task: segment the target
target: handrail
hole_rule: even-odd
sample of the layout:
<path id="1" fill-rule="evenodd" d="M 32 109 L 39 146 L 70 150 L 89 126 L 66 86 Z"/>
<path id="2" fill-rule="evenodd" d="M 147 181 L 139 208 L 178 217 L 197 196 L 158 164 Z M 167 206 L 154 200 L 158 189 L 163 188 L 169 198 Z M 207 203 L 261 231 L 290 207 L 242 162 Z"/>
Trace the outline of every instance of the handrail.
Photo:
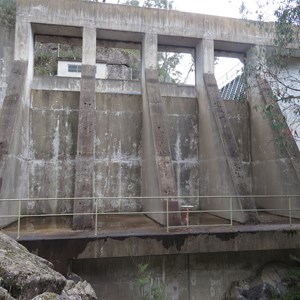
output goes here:
<path id="1" fill-rule="evenodd" d="M 73 198 L 69 197 L 65 198 L 33 198 L 11 199 L 0 199 L 0 203 L 10 201 L 18 201 L 17 213 L 6 215 L 0 214 L 0 218 L 16 218 L 17 224 L 17 238 L 20 238 L 21 226 L 21 219 L 31 217 L 67 217 L 93 215 L 94 217 L 95 237 L 98 233 L 98 217 L 105 215 L 138 215 L 145 214 L 149 215 L 154 214 L 162 214 L 166 215 L 166 229 L 168 233 L 170 229 L 185 228 L 191 228 L 207 226 L 234 226 L 233 217 L 233 213 L 246 212 L 269 213 L 285 213 L 284 217 L 288 218 L 287 224 L 291 226 L 293 223 L 293 219 L 299 217 L 299 224 L 300 222 L 300 212 L 298 216 L 293 216 L 293 212 L 299 212 L 300 210 L 300 202 L 298 207 L 293 206 L 293 201 L 300 200 L 300 195 L 293 195 L 212 195 L 190 196 L 162 196 L 120 197 L 105 196 L 103 197 L 83 197 Z M 84 199 L 95 200 L 94 212 L 74 213 L 75 212 L 60 213 L 38 213 L 28 214 L 22 212 L 22 203 L 29 201 L 33 201 L 70 200 L 75 201 Z M 99 211 L 98 200 L 110 200 L 112 199 L 126 200 L 124 199 L 139 200 L 149 200 L 158 199 L 166 201 L 166 210 L 148 211 Z M 191 214 L 212 214 L 229 213 L 228 219 L 229 223 L 203 224 L 188 224 L 174 226 L 169 224 L 169 215 L 177 213 L 188 213 L 187 219 Z M 217 199 L 223 202 L 224 201 L 228 200 L 228 209 L 202 209 L 196 208 L 192 210 L 169 210 L 169 200 L 173 200 L 175 199 L 198 199 L 201 207 L 201 199 Z M 277 198 L 286 199 L 286 208 L 276 208 L 278 207 L 268 208 L 246 209 L 233 208 L 233 199 L 246 199 L 249 198 L 257 199 L 266 198 Z"/>

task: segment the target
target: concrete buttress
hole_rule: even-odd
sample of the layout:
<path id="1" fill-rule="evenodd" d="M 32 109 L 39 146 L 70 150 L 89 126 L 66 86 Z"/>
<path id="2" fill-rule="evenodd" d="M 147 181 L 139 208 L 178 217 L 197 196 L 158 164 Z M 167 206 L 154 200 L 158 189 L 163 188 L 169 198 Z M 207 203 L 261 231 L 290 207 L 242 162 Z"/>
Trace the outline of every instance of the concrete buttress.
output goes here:
<path id="1" fill-rule="evenodd" d="M 157 52 L 157 35 L 150 34 L 146 34 L 144 39 L 143 48 L 143 70 L 142 91 L 143 97 L 143 154 L 142 177 L 142 195 L 147 197 L 152 196 L 156 197 L 163 196 L 167 197 L 176 196 L 176 185 L 175 176 L 172 164 L 169 140 L 165 119 L 166 119 L 158 80 L 157 61 L 157 56 L 152 54 Z M 147 212 L 155 211 L 166 212 L 166 210 L 173 211 L 179 211 L 179 203 L 178 199 L 174 199 L 168 200 L 155 198 L 144 201 L 144 210 Z M 155 214 L 149 213 L 149 217 L 164 225 L 168 222 L 171 225 L 181 224 L 179 212 L 167 215 L 165 214 Z"/>
<path id="2" fill-rule="evenodd" d="M 85 229 L 93 227 L 93 216 L 89 214 L 87 215 L 79 215 L 81 214 L 93 212 L 93 191 L 94 157 L 94 120 L 95 98 L 95 66 L 82 65 L 82 69 L 81 88 L 79 104 L 78 136 L 77 143 L 76 171 L 75 184 L 74 216 L 73 217 L 73 229 Z"/>
<path id="3" fill-rule="evenodd" d="M 244 167 L 241 163 L 240 154 L 238 150 L 237 144 L 229 122 L 225 106 L 220 96 L 216 80 L 214 74 L 204 74 L 204 80 L 208 97 L 214 117 L 225 154 L 231 177 L 237 195 L 250 195 L 251 191 L 247 176 Z M 240 198 L 235 199 L 243 210 L 245 210 L 245 222 L 256 223 L 257 222 L 257 214 L 255 211 L 256 207 L 255 200 L 250 198 L 244 198 L 240 197 Z"/>
<path id="4" fill-rule="evenodd" d="M 94 192 L 94 150 L 95 128 L 95 120 L 94 116 L 95 112 L 95 101 L 96 97 L 95 92 L 95 80 L 96 68 L 95 64 L 96 60 L 96 30 L 91 28 L 83 27 L 83 48 L 81 80 L 81 85 L 79 107 L 77 149 L 76 166 L 74 211 L 73 222 L 73 229 L 84 229 L 93 228 L 93 210 L 94 202 L 93 198 Z"/>

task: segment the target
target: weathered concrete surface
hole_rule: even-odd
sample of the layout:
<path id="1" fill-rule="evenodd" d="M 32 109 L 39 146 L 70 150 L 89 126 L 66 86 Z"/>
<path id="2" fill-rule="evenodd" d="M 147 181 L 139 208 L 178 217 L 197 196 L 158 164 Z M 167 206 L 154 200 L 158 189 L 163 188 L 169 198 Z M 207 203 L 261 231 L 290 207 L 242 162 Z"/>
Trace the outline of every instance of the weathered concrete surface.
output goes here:
<path id="1" fill-rule="evenodd" d="M 61 24 L 69 26 L 64 28 L 60 35 L 69 36 L 80 36 L 81 30 L 75 30 L 79 27 L 87 27 L 91 26 L 103 29 L 98 35 L 103 39 L 129 41 L 142 41 L 143 37 L 142 33 L 156 33 L 160 35 L 159 44 L 196 47 L 194 46 L 199 42 L 195 39 L 207 38 L 208 32 L 211 39 L 217 40 L 219 44 L 220 50 L 230 50 L 234 52 L 244 52 L 252 44 L 265 44 L 272 41 L 272 37 L 263 30 L 259 26 L 255 26 L 255 21 L 251 24 L 242 20 L 204 15 L 187 13 L 175 11 L 166 11 L 155 9 L 143 9 L 131 6 L 124 6 L 101 3 L 92 3 L 84 1 L 79 2 L 75 0 L 53 1 L 50 3 L 46 0 L 19 0 L 17 10 L 18 19 L 23 22 L 32 22 L 44 24 Z M 38 33 L 57 33 L 57 29 L 48 27 L 37 26 L 33 29 Z M 72 12 L 67 8 L 72 7 Z M 110 32 L 105 32 L 105 30 L 110 30 Z M 168 39 L 164 38 L 168 35 Z"/>
<path id="2" fill-rule="evenodd" d="M 6 95 L 3 104 L 0 117 L 0 197 L 6 199 L 26 196 L 26 183 L 23 177 L 26 173 L 27 166 L 26 157 L 26 149 L 22 148 L 25 140 L 26 140 L 26 129 L 28 125 L 24 123 L 23 118 L 26 114 L 23 101 L 26 94 L 25 90 L 26 86 L 27 62 L 15 61 L 8 81 L 9 83 L 6 91 Z M 17 212 L 17 202 L 13 201 L 1 201 L 0 206 L 2 215 L 15 215 Z M 0 218 L 0 226 L 5 225 L 15 219 L 15 217 L 11 218 Z"/>
<path id="3" fill-rule="evenodd" d="M 171 158 L 170 142 L 165 119 L 165 111 L 163 105 L 158 79 L 157 58 L 158 36 L 155 34 L 145 34 L 142 45 L 142 87 L 143 109 L 143 133 L 142 144 L 143 150 L 142 173 L 142 196 L 147 197 L 163 197 L 149 199 L 144 204 L 143 208 L 145 212 L 154 212 L 179 211 L 179 201 L 177 198 L 171 199 L 164 199 L 164 197 L 177 196 L 175 176 Z M 164 214 L 166 213 L 149 213 L 150 217 L 163 225 L 169 223 L 173 225 L 181 225 L 180 213 Z"/>
<path id="4" fill-rule="evenodd" d="M 297 252 L 291 251 L 260 251 L 258 252 L 217 253 L 203 254 L 154 256 L 113 258 L 108 259 L 86 260 L 74 260 L 72 266 L 73 270 L 92 283 L 97 293 L 104 298 L 108 298 L 112 300 L 125 299 L 139 299 L 142 292 L 146 293 L 151 291 L 151 288 L 157 287 L 167 299 L 181 300 L 192 299 L 222 299 L 232 282 L 249 276 L 263 264 L 272 261 L 282 261 L 287 262 L 290 255 Z M 137 283 L 141 276 L 138 273 L 139 265 L 149 264 L 144 275 L 149 275 L 151 280 L 143 287 Z"/>
<path id="5" fill-rule="evenodd" d="M 168 133 L 170 143 L 171 157 L 175 174 L 177 193 L 178 196 L 184 196 L 184 198 L 180 199 L 180 205 L 193 205 L 195 210 L 199 208 L 199 200 L 196 198 L 189 198 L 189 196 L 199 196 L 199 173 L 198 156 L 199 152 L 198 141 L 198 107 L 196 98 L 166 97 L 162 98 L 165 113 L 166 115 L 166 126 Z"/>
<path id="6" fill-rule="evenodd" d="M 204 196 L 210 195 L 216 198 L 201 198 L 200 203 L 200 208 L 204 210 L 230 210 L 230 198 L 218 198 L 217 195 L 227 195 L 248 194 L 248 189 L 251 185 L 251 179 L 250 174 L 244 173 L 242 178 L 243 187 L 246 183 L 246 190 L 237 189 L 235 179 L 240 179 L 235 172 L 233 163 L 231 161 L 231 169 L 228 163 L 232 154 L 227 147 L 230 145 L 234 148 L 235 163 L 240 164 L 238 167 L 244 167 L 241 163 L 241 157 L 246 156 L 245 154 L 240 155 L 240 150 L 237 146 L 235 141 L 236 137 L 233 135 L 225 108 L 218 91 L 214 77 L 214 42 L 210 39 L 203 39 L 197 46 L 196 54 L 196 87 L 199 117 L 198 116 L 199 134 L 199 195 Z M 237 212 L 233 214 L 233 219 L 242 222 L 247 222 L 248 216 L 243 212 Z M 238 211 L 242 209 L 241 202 L 236 199 L 232 201 L 232 208 Z M 214 213 L 220 216 L 229 219 L 231 214 L 227 211 Z M 230 137 L 232 143 L 226 140 L 225 133 L 223 129 L 223 119 L 227 128 L 226 135 Z M 209 82 L 204 79 L 211 79 Z M 246 132 L 241 133 L 246 135 Z"/>
<path id="7" fill-rule="evenodd" d="M 158 81 L 157 71 L 146 70 L 144 86 L 145 91 L 143 94 L 143 135 L 143 172 L 142 195 L 147 197 L 152 196 L 159 197 L 168 196 L 177 196 L 175 176 L 171 159 L 171 154 L 168 134 L 165 122 L 165 117 Z M 150 199 L 146 201 L 143 208 L 145 212 L 158 211 L 163 211 L 170 210 L 179 211 L 178 199 L 167 200 L 169 203 L 166 203 L 166 200 L 162 199 Z M 168 222 L 173 225 L 180 224 L 179 213 L 167 215 L 161 214 L 148 214 L 152 218 L 163 225 Z"/>
<path id="8" fill-rule="evenodd" d="M 141 165 L 142 145 L 141 141 L 142 137 L 142 99 L 140 95 L 110 94 L 96 93 L 95 132 L 95 196 L 99 197 L 98 204 L 99 211 L 142 211 L 143 201 L 136 199 L 129 199 L 132 197 L 137 197 L 141 195 Z M 112 197 L 111 199 L 101 199 L 101 197 Z M 113 197 L 120 197 L 119 199 L 113 199 Z M 121 197 L 129 197 L 125 199 Z"/>
<path id="9" fill-rule="evenodd" d="M 54 198 L 49 201 L 30 201 L 24 211 L 29 214 L 36 213 L 71 213 L 73 209 L 73 200 L 68 200 L 60 201 L 55 198 L 74 198 L 75 172 L 75 161 L 77 149 L 78 116 L 79 100 L 79 93 L 77 92 L 38 90 L 33 90 L 31 94 L 30 114 L 29 123 L 30 130 L 29 153 L 29 198 Z"/>
<path id="10" fill-rule="evenodd" d="M 42 90 L 65 91 L 80 91 L 80 79 L 76 78 L 48 77 L 50 76 L 39 76 L 32 79 L 32 90 Z M 131 95 L 141 95 L 141 84 L 139 81 L 115 80 L 108 80 L 105 79 L 101 80 L 96 80 L 96 93 L 128 94 Z M 196 94 L 194 86 L 160 83 L 161 97 L 177 97 L 196 98 Z"/>
<path id="11" fill-rule="evenodd" d="M 85 198 L 83 199 L 74 199 L 73 229 L 82 229 L 93 228 L 93 215 L 79 215 L 83 213 L 93 213 L 94 200 L 88 197 L 94 197 L 94 153 L 95 121 L 94 117 L 95 103 L 95 79 L 96 67 L 89 65 L 82 65 L 81 86 L 79 106 L 78 129 L 77 147 L 76 166 L 75 189 L 75 198 Z"/>
<path id="12" fill-rule="evenodd" d="M 251 195 L 251 178 L 245 169 L 243 164 L 241 162 L 241 157 L 239 149 L 228 118 L 227 112 L 219 93 L 214 75 L 204 74 L 204 80 L 207 91 L 208 97 L 217 127 L 222 147 L 223 147 L 227 163 L 229 168 L 231 180 L 232 180 L 235 190 L 235 195 Z M 242 199 L 244 198 L 233 199 L 233 205 L 239 207 L 243 210 L 256 210 L 255 200 L 250 198 Z M 240 214 L 244 214 L 245 222 L 256 223 L 257 219 L 256 212 L 244 211 Z"/>
<path id="13" fill-rule="evenodd" d="M 0 26 L 0 81 L 0 113 L 2 112 L 1 111 L 4 99 L 6 93 L 6 89 L 8 84 L 8 80 L 11 69 L 13 65 L 13 61 L 14 57 L 13 58 L 14 46 L 14 27 L 10 27 Z"/>
<path id="14" fill-rule="evenodd" d="M 55 269 L 60 271 L 62 274 L 66 274 L 68 270 L 68 262 L 72 259 L 88 259 L 120 257 L 131 257 L 161 255 L 175 255 L 207 253 L 234 252 L 236 253 L 246 251 L 269 251 L 273 249 L 295 249 L 299 248 L 299 240 L 297 236 L 297 227 L 292 226 L 291 230 L 287 229 L 287 226 L 261 226 L 259 232 L 256 225 L 240 225 L 242 226 L 228 228 L 220 227 L 207 227 L 201 232 L 174 232 L 169 233 L 161 232 L 152 232 L 140 230 L 133 232 L 102 232 L 100 227 L 96 238 L 93 231 L 81 233 L 58 234 L 58 238 L 51 234 L 47 236 L 34 236 L 27 235 L 21 236 L 20 242 L 27 247 L 30 251 L 38 249 L 38 255 L 54 263 Z"/>
<path id="15" fill-rule="evenodd" d="M 75 181 L 75 163 L 77 144 L 79 92 L 39 90 L 32 90 L 30 112 L 29 173 L 29 198 L 73 198 Z M 135 95 L 96 93 L 94 145 L 95 150 L 94 193 L 95 197 L 137 197 L 141 195 L 142 115 L 142 99 L 140 95 Z M 188 196 L 198 194 L 198 178 L 197 159 L 198 152 L 197 135 L 196 101 L 192 98 L 172 97 L 166 98 L 162 97 L 162 101 L 166 114 L 166 124 L 171 143 L 171 157 L 175 172 L 179 195 Z M 25 211 L 29 213 L 44 213 L 49 212 L 56 213 L 71 212 L 73 207 L 72 200 L 53 200 L 29 202 Z M 115 199 L 98 199 L 98 211 L 142 211 L 143 201 L 135 199 Z M 197 208 L 197 199 L 182 199 L 182 203 L 192 203 Z"/>

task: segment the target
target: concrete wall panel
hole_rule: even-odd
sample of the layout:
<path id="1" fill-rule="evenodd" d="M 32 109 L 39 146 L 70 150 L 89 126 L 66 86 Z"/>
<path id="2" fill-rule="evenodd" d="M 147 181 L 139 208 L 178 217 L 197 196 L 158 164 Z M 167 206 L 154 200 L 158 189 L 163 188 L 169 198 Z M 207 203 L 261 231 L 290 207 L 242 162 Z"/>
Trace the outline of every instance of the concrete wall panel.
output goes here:
<path id="1" fill-rule="evenodd" d="M 141 193 L 141 168 L 140 161 L 124 161 L 123 163 L 119 161 L 98 161 L 95 162 L 95 196 L 99 197 L 98 204 L 98 210 L 101 212 L 109 212 L 114 211 L 118 212 L 133 211 L 141 211 L 142 207 L 142 201 L 135 199 L 130 199 L 130 197 L 139 197 Z M 101 199 L 101 197 L 113 197 L 110 199 Z M 129 197 L 129 199 L 125 199 L 121 197 Z"/>
<path id="2" fill-rule="evenodd" d="M 160 293 L 168 299 L 175 300 L 222 299 L 233 281 L 237 281 L 246 278 L 264 264 L 269 262 L 280 261 L 287 262 L 293 251 L 252 251 L 254 252 L 218 253 L 183 255 L 154 256 L 114 258 L 91 260 L 87 259 L 83 260 L 74 260 L 72 266 L 72 271 L 79 275 L 92 284 L 99 299 L 108 299 L 112 300 L 123 299 L 143 299 L 143 294 L 149 293 L 151 289 L 157 287 Z M 144 287 L 138 283 L 142 276 L 149 276 L 149 280 Z M 139 267 L 146 264 L 149 266 L 141 276 L 138 272 Z"/>
<path id="3" fill-rule="evenodd" d="M 37 213 L 71 213 L 73 206 L 73 199 L 67 200 L 57 200 L 56 198 L 74 198 L 75 170 L 75 161 L 73 160 L 32 160 L 29 167 L 29 198 L 54 198 L 50 200 L 32 201 L 28 201 L 26 209 L 26 213 L 32 214 Z"/>
<path id="4" fill-rule="evenodd" d="M 178 195 L 187 196 L 199 196 L 199 181 L 198 158 L 198 132 L 197 101 L 195 98 L 163 97 L 163 102 L 166 113 L 166 123 L 169 136 L 171 152 L 171 157 L 175 174 L 176 186 Z M 194 206 L 196 210 L 200 204 L 197 198 L 182 198 L 179 202 L 183 205 L 189 204 Z"/>

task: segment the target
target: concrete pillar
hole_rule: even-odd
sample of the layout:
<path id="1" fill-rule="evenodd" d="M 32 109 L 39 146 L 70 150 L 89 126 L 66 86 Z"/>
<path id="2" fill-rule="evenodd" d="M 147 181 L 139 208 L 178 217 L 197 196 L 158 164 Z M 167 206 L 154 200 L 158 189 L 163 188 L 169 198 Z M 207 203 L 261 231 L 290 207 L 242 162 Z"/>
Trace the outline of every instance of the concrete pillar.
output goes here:
<path id="1" fill-rule="evenodd" d="M 14 56 L 14 60 L 16 60 L 29 61 L 33 54 L 32 52 L 33 48 L 31 44 L 33 43 L 31 24 L 27 22 L 21 22 L 17 21 L 15 27 L 15 41 Z"/>
<path id="2" fill-rule="evenodd" d="M 196 48 L 196 87 L 203 82 L 203 74 L 214 74 L 214 41 L 210 39 L 202 39 L 198 44 Z"/>
<path id="3" fill-rule="evenodd" d="M 93 215 L 79 215 L 83 213 L 92 213 L 94 204 L 93 196 L 94 194 L 94 136 L 95 126 L 94 122 L 95 100 L 95 80 L 96 68 L 95 64 L 96 58 L 96 29 L 84 28 L 83 33 L 83 62 L 81 76 L 81 85 L 79 109 L 78 131 L 77 146 L 76 168 L 75 189 L 75 198 L 84 198 L 79 200 L 75 199 L 74 204 L 74 214 L 78 214 L 73 216 L 73 229 L 89 229 L 93 228 Z"/>
<path id="4" fill-rule="evenodd" d="M 90 28 L 84 27 L 83 30 L 83 36 L 82 55 L 82 64 L 85 65 L 95 65 L 96 61 L 96 29 L 94 28 Z"/>
<path id="5" fill-rule="evenodd" d="M 142 47 L 142 61 L 143 71 L 142 73 L 143 79 L 145 74 L 145 70 L 156 70 L 157 72 L 158 54 L 158 39 L 157 34 L 145 34 Z"/>
<path id="6" fill-rule="evenodd" d="M 142 177 L 142 195 L 147 197 L 152 196 L 176 196 L 176 187 L 175 176 L 172 164 L 170 146 L 165 120 L 165 116 L 158 79 L 157 60 L 157 35 L 153 34 L 146 34 L 143 42 L 142 53 L 143 65 L 142 76 L 143 112 L 143 154 Z M 167 207 L 167 203 L 165 199 L 162 198 L 158 199 L 144 200 L 143 205 L 144 210 L 149 212 L 154 211 L 166 211 Z M 161 224 L 166 224 L 167 220 L 165 214 L 149 214 L 149 217 L 154 219 Z M 169 215 L 169 223 L 174 225 L 180 223 L 179 213 L 174 213 Z M 169 211 L 179 211 L 178 199 L 174 199 L 169 202 Z"/>

